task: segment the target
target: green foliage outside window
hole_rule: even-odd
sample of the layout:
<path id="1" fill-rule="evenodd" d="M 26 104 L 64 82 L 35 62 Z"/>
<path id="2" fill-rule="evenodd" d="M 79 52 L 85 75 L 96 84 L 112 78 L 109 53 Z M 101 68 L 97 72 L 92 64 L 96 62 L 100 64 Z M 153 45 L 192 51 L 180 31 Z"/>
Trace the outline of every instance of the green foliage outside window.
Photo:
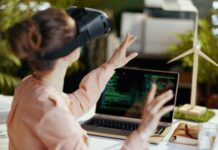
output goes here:
<path id="1" fill-rule="evenodd" d="M 14 88 L 20 80 L 22 78 L 28 73 L 30 72 L 29 68 L 24 67 L 23 63 L 11 54 L 8 46 L 7 45 L 7 41 L 2 38 L 2 33 L 6 31 L 10 26 L 19 21 L 29 17 L 35 12 L 42 9 L 45 5 L 49 5 L 52 7 L 65 9 L 69 6 L 89 7 L 101 9 L 110 9 L 115 17 L 116 23 L 114 28 L 112 25 L 112 30 L 119 28 L 120 24 L 119 25 L 120 17 L 122 11 L 129 10 L 139 10 L 143 11 L 143 0 L 118 0 L 120 1 L 112 0 L 108 1 L 102 0 L 90 0 L 92 1 L 86 0 L 1 0 L 0 3 L 0 62 L 0 94 L 8 94 L 12 95 Z M 81 61 L 73 64 L 69 69 L 66 76 L 70 76 L 73 73 L 79 70 L 83 70 L 85 66 Z"/>
<path id="2" fill-rule="evenodd" d="M 0 45 L 0 93 L 5 94 L 12 94 L 14 86 L 15 87 L 16 86 L 20 79 L 20 77 L 16 75 L 17 70 L 21 67 L 21 63 L 19 59 L 18 59 L 13 55 L 11 54 L 7 45 L 7 41 L 3 38 L 3 34 L 2 33 L 11 25 L 25 17 L 28 13 L 25 14 L 20 10 L 18 8 L 19 1 L 18 0 L 14 0 L 8 1 L 4 0 L 0 2 L 0 30 L 1 34 Z"/>
<path id="3" fill-rule="evenodd" d="M 212 59 L 216 62 L 218 63 L 218 37 L 214 36 L 212 32 L 212 27 L 209 21 L 205 19 L 201 19 L 199 22 L 199 28 L 198 37 L 199 43 L 201 46 L 201 50 Z M 198 79 L 199 82 L 201 83 L 216 84 L 218 81 L 218 68 L 204 59 L 199 56 Z M 178 45 L 171 45 L 169 49 L 169 54 L 170 54 L 172 58 L 192 48 L 193 42 L 193 33 L 192 31 L 177 35 L 178 38 L 180 42 Z M 187 69 L 190 70 L 192 69 L 193 61 L 193 54 L 182 59 L 182 66 Z"/>
<path id="4" fill-rule="evenodd" d="M 12 95 L 13 93 L 14 87 L 18 84 L 22 77 L 20 76 L 18 72 L 23 68 L 21 61 L 14 56 L 11 52 L 6 40 L 4 39 L 3 34 L 9 27 L 15 23 L 31 16 L 36 11 L 40 10 L 43 5 L 45 3 L 57 8 L 65 8 L 68 6 L 76 4 L 80 2 L 77 0 L 55 1 L 51 0 L 47 1 L 40 0 L 36 1 L 26 0 L 1 0 L 0 5 L 0 59 L 0 94 L 8 94 Z M 72 73 L 75 69 L 79 69 L 81 63 L 79 62 L 71 66 L 70 71 Z M 96 4 L 99 0 L 94 0 L 92 4 Z M 83 1 L 85 2 L 80 3 L 81 5 L 85 5 L 87 1 Z M 27 72 L 31 72 L 29 71 L 24 71 Z"/>

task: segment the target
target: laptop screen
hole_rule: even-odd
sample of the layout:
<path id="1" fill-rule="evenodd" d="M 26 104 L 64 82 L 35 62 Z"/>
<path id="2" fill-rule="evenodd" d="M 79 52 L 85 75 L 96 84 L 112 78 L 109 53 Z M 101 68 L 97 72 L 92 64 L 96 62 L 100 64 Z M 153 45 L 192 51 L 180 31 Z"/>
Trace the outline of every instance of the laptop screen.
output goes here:
<path id="1" fill-rule="evenodd" d="M 109 115 L 125 117 L 134 118 L 140 119 L 146 98 L 149 91 L 151 87 L 152 83 L 156 83 L 157 89 L 156 95 L 160 94 L 169 89 L 172 89 L 174 93 L 173 99 L 169 101 L 166 105 L 174 105 L 176 100 L 178 81 L 179 75 L 178 73 L 168 72 L 149 70 L 139 69 L 125 68 L 121 68 L 116 70 L 114 74 L 107 84 L 97 104 L 96 113 L 101 114 L 105 114 Z M 171 123 L 173 118 L 173 110 L 163 116 L 161 119 L 162 122 L 167 122 Z"/>

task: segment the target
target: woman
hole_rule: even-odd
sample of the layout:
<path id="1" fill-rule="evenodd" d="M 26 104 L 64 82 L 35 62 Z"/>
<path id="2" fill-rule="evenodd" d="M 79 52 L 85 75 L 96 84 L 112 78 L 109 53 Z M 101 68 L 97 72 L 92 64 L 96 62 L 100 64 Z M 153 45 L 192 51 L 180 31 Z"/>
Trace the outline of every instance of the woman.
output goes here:
<path id="1" fill-rule="evenodd" d="M 126 57 L 126 48 L 135 41 L 135 37 L 129 34 L 126 36 L 125 40 L 121 43 L 120 47 L 116 49 L 109 61 L 92 71 L 82 79 L 78 90 L 70 94 L 63 93 L 64 76 L 69 65 L 77 60 L 80 55 L 80 47 L 67 56 L 58 59 L 54 61 L 45 61 L 37 59 L 36 53 L 42 53 L 52 51 L 66 44 L 71 39 L 75 37 L 76 33 L 75 21 L 63 11 L 55 9 L 47 9 L 36 14 L 31 18 L 16 24 L 8 30 L 8 39 L 12 50 L 15 55 L 20 58 L 27 58 L 34 72 L 33 74 L 28 76 L 22 80 L 15 90 L 13 102 L 10 114 L 8 120 L 9 149 L 14 150 L 38 150 L 49 149 L 53 150 L 84 149 L 88 149 L 88 140 L 86 132 L 80 126 L 76 119 L 89 110 L 97 101 L 107 82 L 113 74 L 115 69 L 123 66 L 138 55 L 136 53 L 132 53 Z M 132 133 L 124 143 L 122 149 L 148 149 L 149 145 L 147 141 L 149 137 L 155 130 L 161 116 L 167 112 L 173 110 L 172 106 L 162 108 L 163 105 L 173 97 L 172 91 L 169 91 L 155 98 L 156 85 L 153 85 L 147 99 L 146 105 L 144 110 L 141 124 L 137 130 Z"/>

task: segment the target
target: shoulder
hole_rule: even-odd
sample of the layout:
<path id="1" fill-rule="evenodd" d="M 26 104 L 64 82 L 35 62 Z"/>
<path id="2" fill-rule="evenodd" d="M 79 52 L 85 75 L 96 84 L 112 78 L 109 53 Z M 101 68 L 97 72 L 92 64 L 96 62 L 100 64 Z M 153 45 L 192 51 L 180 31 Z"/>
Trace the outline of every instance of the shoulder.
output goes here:
<path id="1" fill-rule="evenodd" d="M 18 102 L 22 107 L 30 111 L 37 111 L 40 113 L 44 113 L 47 111 L 56 107 L 67 109 L 67 106 L 65 100 L 66 99 L 63 95 L 62 92 L 60 92 L 54 88 L 50 86 L 47 86 L 43 84 L 38 80 L 35 80 L 33 77 L 29 76 L 25 78 L 24 78 L 21 82 L 16 89 L 14 97 L 14 100 Z"/>
<path id="2" fill-rule="evenodd" d="M 37 89 L 35 94 L 36 94 L 37 99 L 35 101 L 36 104 L 40 106 L 39 110 L 40 109 L 44 111 L 49 111 L 47 110 L 58 108 L 68 110 L 67 104 L 66 102 L 66 98 L 63 93 L 58 91 L 55 89 L 51 87 L 50 87 L 43 86 L 38 89 Z"/>

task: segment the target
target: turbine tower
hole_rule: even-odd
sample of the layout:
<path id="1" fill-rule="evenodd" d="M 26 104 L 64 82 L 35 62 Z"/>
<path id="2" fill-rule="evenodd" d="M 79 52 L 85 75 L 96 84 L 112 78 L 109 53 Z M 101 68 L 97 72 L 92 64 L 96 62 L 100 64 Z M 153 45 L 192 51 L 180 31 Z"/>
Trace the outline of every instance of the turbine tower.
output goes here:
<path id="1" fill-rule="evenodd" d="M 191 95 L 191 105 L 193 108 L 196 104 L 196 95 L 197 85 L 198 67 L 198 62 L 199 56 L 200 56 L 214 65 L 218 67 L 218 64 L 215 62 L 204 53 L 201 51 L 200 46 L 198 43 L 198 19 L 199 21 L 198 15 L 198 11 L 196 7 L 195 15 L 196 13 L 195 22 L 194 32 L 193 43 L 193 47 L 185 52 L 169 61 L 167 62 L 169 63 L 173 62 L 177 60 L 187 56 L 191 54 L 193 54 L 193 69 L 192 78 Z"/>

